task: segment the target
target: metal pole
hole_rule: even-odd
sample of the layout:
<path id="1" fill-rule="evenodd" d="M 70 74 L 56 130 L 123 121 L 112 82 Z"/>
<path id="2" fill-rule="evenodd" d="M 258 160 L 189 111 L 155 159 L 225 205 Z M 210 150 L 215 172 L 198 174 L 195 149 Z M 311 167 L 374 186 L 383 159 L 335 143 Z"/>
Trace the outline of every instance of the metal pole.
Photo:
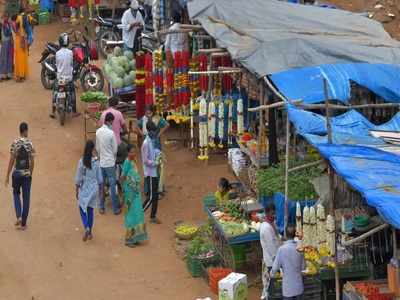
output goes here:
<path id="1" fill-rule="evenodd" d="M 327 127 L 328 139 L 328 143 L 331 144 L 332 142 L 332 135 L 330 115 L 329 101 L 328 88 L 328 83 L 325 77 L 323 80 L 324 88 L 325 101 L 326 117 Z M 329 199 L 331 210 L 330 208 L 330 213 L 335 219 L 335 208 L 334 197 L 333 192 L 334 194 L 334 188 L 333 183 L 334 181 L 333 174 L 334 176 L 332 167 L 328 163 L 329 167 L 328 169 L 329 173 Z M 336 251 L 335 257 L 336 265 L 334 270 L 335 276 L 335 288 L 336 300 L 340 300 L 340 276 L 337 261 L 337 251 Z"/>
<path id="2" fill-rule="evenodd" d="M 289 160 L 290 140 L 290 122 L 288 114 L 288 110 L 287 112 L 286 127 L 286 144 L 285 165 L 285 193 L 284 214 L 284 237 L 286 238 L 286 229 L 288 222 L 288 192 L 289 186 L 288 186 L 289 166 Z"/>

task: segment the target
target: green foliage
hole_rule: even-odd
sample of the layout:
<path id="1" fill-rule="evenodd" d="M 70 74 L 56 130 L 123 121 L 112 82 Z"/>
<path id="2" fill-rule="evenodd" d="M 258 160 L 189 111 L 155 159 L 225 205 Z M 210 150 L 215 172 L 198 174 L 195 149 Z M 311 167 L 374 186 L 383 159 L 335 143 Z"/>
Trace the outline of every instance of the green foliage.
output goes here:
<path id="1" fill-rule="evenodd" d="M 317 195 L 311 182 L 314 179 L 320 176 L 322 172 L 318 166 L 314 166 L 289 173 L 288 183 L 289 189 L 289 199 L 295 200 L 314 199 L 318 196 Z M 276 192 L 285 193 L 285 162 L 283 161 L 274 166 L 264 169 L 260 169 L 257 173 L 257 188 L 261 196 L 271 196 Z M 289 163 L 291 168 L 310 162 L 310 160 L 305 161 L 303 160 L 294 160 Z"/>

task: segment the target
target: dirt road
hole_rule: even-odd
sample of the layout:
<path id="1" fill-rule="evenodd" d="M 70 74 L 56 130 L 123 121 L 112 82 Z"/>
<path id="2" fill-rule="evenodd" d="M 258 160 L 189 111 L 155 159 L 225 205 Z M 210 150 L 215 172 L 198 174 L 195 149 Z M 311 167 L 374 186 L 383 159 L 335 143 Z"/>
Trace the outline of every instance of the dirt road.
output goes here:
<path id="1" fill-rule="evenodd" d="M 215 189 L 217 180 L 220 176 L 227 175 L 226 160 L 213 161 L 207 166 L 195 160 L 188 150 L 174 146 L 167 147 L 167 184 L 168 194 L 160 203 L 160 215 L 163 225 L 148 225 L 150 239 L 147 244 L 131 249 L 123 245 L 124 226 L 122 216 L 115 216 L 109 213 L 104 216 L 95 215 L 94 240 L 88 243 L 81 242 L 82 229 L 74 193 L 73 179 L 77 162 L 82 152 L 83 140 L 83 119 L 68 120 L 64 128 L 48 117 L 50 98 L 50 92 L 43 89 L 40 83 L 40 66 L 36 63 L 45 42 L 50 39 L 54 40 L 65 25 L 53 25 L 36 27 L 35 43 L 30 56 L 31 77 L 24 83 L 0 83 L 0 118 L 2 122 L 0 145 L 1 198 L 0 205 L 0 300 L 84 300 L 139 299 L 153 300 L 168 299 L 185 299 L 189 300 L 213 295 L 203 280 L 190 278 L 183 261 L 179 259 L 174 250 L 173 223 L 178 220 L 200 221 L 205 219 L 200 200 L 203 195 Z M 36 167 L 33 180 L 31 206 L 28 228 L 25 232 L 16 231 L 13 225 L 15 218 L 10 189 L 3 186 L 10 144 L 18 134 L 18 123 L 26 120 L 30 126 L 30 136 L 37 150 Z"/>

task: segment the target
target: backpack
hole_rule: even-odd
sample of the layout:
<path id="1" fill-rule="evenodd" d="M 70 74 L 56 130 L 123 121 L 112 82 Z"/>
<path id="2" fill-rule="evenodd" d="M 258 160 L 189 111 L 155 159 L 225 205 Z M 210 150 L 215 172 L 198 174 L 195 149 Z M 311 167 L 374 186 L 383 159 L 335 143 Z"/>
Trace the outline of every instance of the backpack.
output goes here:
<path id="1" fill-rule="evenodd" d="M 24 145 L 20 145 L 17 150 L 16 153 L 16 164 L 15 166 L 17 170 L 29 170 L 30 166 L 30 154 Z"/>

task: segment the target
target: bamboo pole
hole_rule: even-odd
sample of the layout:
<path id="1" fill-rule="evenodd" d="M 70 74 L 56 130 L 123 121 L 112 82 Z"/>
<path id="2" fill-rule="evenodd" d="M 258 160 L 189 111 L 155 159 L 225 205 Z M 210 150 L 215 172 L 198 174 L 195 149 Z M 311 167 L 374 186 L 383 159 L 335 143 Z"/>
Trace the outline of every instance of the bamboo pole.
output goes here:
<path id="1" fill-rule="evenodd" d="M 191 75 L 208 75 L 223 74 L 228 74 L 241 73 L 241 71 L 239 70 L 211 70 L 207 71 L 189 71 L 188 74 Z"/>
<path id="2" fill-rule="evenodd" d="M 286 239 L 286 230 L 288 223 L 288 192 L 289 188 L 288 184 L 289 170 L 289 165 L 290 135 L 290 122 L 288 113 L 287 112 L 286 125 L 286 143 L 285 164 L 285 192 L 284 213 L 284 236 Z"/>
<path id="3" fill-rule="evenodd" d="M 268 110 L 272 108 L 277 108 L 285 106 L 285 105 L 289 103 L 286 101 L 282 101 L 271 104 L 265 105 L 261 105 L 257 107 L 253 108 L 251 108 L 247 109 L 251 112 L 255 112 L 264 110 Z M 294 103 L 293 104 L 302 102 L 302 100 L 294 100 L 290 103 Z"/>
<path id="4" fill-rule="evenodd" d="M 322 159 L 317 161 L 316 161 L 292 168 L 288 170 L 289 173 L 297 171 L 310 167 L 321 164 L 325 162 L 326 161 Z"/>
<path id="5" fill-rule="evenodd" d="M 257 145 L 257 158 L 258 160 L 261 156 L 261 144 L 263 131 L 264 129 L 263 114 L 264 113 L 260 112 L 259 119 L 258 142 Z M 264 87 L 262 82 L 260 80 L 259 87 L 259 100 L 260 104 L 263 104 L 264 102 Z"/>
<path id="6" fill-rule="evenodd" d="M 360 109 L 363 108 L 385 108 L 396 107 L 400 107 L 400 103 L 377 103 L 375 104 L 371 104 L 351 105 L 347 105 L 349 106 L 343 105 L 329 104 L 329 109 L 340 110 Z M 300 108 L 305 109 L 326 109 L 326 105 L 324 104 L 306 104 L 292 103 L 295 105 Z"/>
<path id="7" fill-rule="evenodd" d="M 392 227 L 392 232 L 393 252 L 393 256 L 396 260 L 397 258 L 397 241 L 396 228 L 394 227 Z"/>
<path id="8" fill-rule="evenodd" d="M 363 240 L 376 233 L 390 226 L 386 223 L 384 224 L 382 224 L 363 234 L 357 237 L 347 241 L 343 242 L 343 246 L 347 247 L 353 244 Z"/>
<path id="9" fill-rule="evenodd" d="M 323 81 L 324 88 L 325 104 L 324 104 L 326 112 L 326 118 L 328 138 L 328 143 L 331 144 L 332 142 L 332 135 L 330 115 L 330 109 L 328 89 L 328 83 L 325 77 Z M 334 218 L 335 214 L 335 208 L 334 197 L 333 192 L 334 194 L 334 188 L 333 183 L 334 185 L 333 170 L 330 164 L 328 169 L 329 175 L 329 193 L 330 213 Z M 334 271 L 335 277 L 335 288 L 336 300 L 340 300 L 340 276 L 337 261 L 337 251 L 336 250 L 335 259 L 336 262 Z"/>
<path id="10" fill-rule="evenodd" d="M 197 30 L 201 30 L 203 27 L 201 25 L 185 24 L 180 24 L 180 27 L 183 29 Z"/>
<path id="11" fill-rule="evenodd" d="M 228 52 L 214 52 L 216 53 L 211 53 L 211 56 L 214 57 L 219 57 L 230 56 L 230 53 Z"/>
<path id="12" fill-rule="evenodd" d="M 219 48 L 212 48 L 208 49 L 198 49 L 198 52 L 201 53 L 208 54 L 218 52 L 225 52 L 226 50 L 227 49 Z"/>

